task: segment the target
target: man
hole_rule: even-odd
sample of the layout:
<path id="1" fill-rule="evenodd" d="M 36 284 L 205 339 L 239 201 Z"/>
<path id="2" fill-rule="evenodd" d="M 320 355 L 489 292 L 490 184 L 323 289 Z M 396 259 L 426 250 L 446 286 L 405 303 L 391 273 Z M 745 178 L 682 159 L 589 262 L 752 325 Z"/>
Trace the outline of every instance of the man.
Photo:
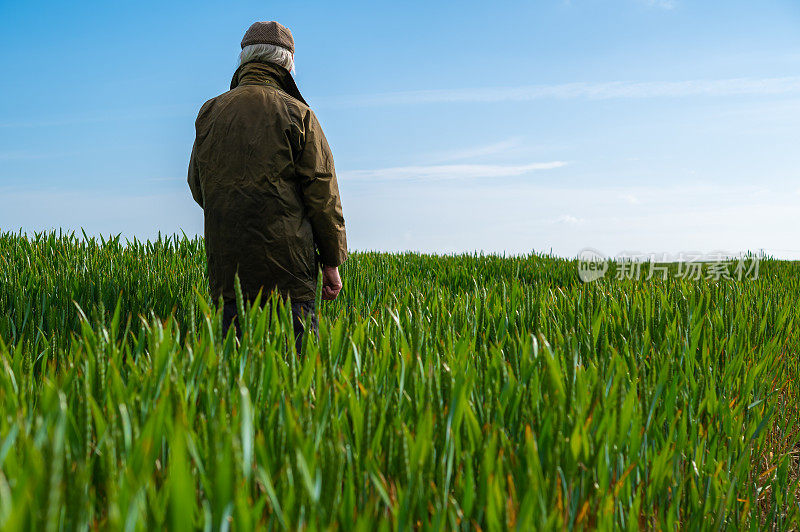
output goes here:
<path id="1" fill-rule="evenodd" d="M 290 73 L 294 68 L 294 41 L 290 30 L 276 22 L 255 22 L 243 36 L 239 67 L 234 74 L 229 91 L 206 102 L 200 110 L 196 122 L 196 136 L 189 165 L 188 182 L 194 198 L 204 211 L 206 251 L 211 294 L 215 301 L 223 297 L 223 328 L 226 333 L 236 316 L 235 277 L 238 273 L 245 300 L 252 301 L 261 290 L 265 298 L 273 291 L 290 298 L 297 351 L 300 351 L 304 319 L 308 319 L 316 332 L 315 293 L 318 268 L 323 272 L 322 299 L 335 300 L 342 287 L 338 267 L 347 257 L 345 227 L 332 155 L 318 120 L 301 95 Z"/>

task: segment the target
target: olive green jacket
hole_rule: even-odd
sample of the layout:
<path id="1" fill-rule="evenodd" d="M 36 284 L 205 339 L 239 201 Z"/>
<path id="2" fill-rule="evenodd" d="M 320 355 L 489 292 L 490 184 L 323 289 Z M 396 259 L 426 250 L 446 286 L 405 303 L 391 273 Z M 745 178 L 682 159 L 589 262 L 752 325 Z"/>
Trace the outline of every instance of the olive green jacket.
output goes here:
<path id="1" fill-rule="evenodd" d="M 329 266 L 339 266 L 347 257 L 345 227 L 332 154 L 317 118 L 304 101 L 288 71 L 275 65 L 252 62 L 243 65 L 234 73 L 230 91 L 208 101 L 200 109 L 196 122 L 196 136 L 189 165 L 188 182 L 194 198 L 204 211 L 206 253 L 212 298 L 234 299 L 234 276 L 238 273 L 245 297 L 254 298 L 261 288 L 265 295 L 274 289 L 298 302 L 314 299 L 319 262 Z"/>

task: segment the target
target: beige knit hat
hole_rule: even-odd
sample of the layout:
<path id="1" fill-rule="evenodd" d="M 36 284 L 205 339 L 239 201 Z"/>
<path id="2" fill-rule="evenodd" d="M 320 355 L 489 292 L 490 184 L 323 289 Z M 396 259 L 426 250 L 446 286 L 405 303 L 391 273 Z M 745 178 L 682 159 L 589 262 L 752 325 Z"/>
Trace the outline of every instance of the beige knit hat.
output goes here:
<path id="1" fill-rule="evenodd" d="M 275 21 L 254 22 L 246 32 L 241 43 L 242 48 L 248 45 L 255 44 L 270 44 L 280 46 L 287 49 L 294 54 L 295 49 L 293 37 L 291 31 L 286 27 Z"/>

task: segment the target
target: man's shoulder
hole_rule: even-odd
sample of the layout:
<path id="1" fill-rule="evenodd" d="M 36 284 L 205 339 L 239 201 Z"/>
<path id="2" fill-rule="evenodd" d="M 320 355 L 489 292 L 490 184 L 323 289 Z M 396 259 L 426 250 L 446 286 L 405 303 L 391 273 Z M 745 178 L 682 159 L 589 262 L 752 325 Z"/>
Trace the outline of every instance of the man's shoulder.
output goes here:
<path id="1" fill-rule="evenodd" d="M 271 114 L 281 117 L 290 122 L 294 123 L 296 127 L 303 128 L 303 123 L 314 122 L 314 113 L 308 105 L 279 88 L 267 85 L 241 85 L 208 100 L 201 106 L 195 123 L 197 127 L 205 126 L 230 113 L 239 114 L 233 109 L 243 110 L 247 113 L 259 108 Z"/>
<path id="2" fill-rule="evenodd" d="M 264 84 L 266 85 L 259 85 L 266 90 L 276 94 L 287 107 L 301 115 L 304 115 L 311 111 L 308 105 L 298 99 L 282 88 L 277 86 Z"/>
<path id="3" fill-rule="evenodd" d="M 304 116 L 312 112 L 309 106 L 296 98 L 281 88 L 273 85 L 263 84 L 249 84 L 245 85 L 240 85 L 207 101 L 200 110 L 209 110 L 218 105 L 256 100 L 266 106 L 285 106 L 297 115 Z M 270 97 L 264 98 L 265 93 Z"/>
<path id="4" fill-rule="evenodd" d="M 196 122 L 198 122 L 204 117 L 208 116 L 209 112 L 214 108 L 217 101 L 222 95 L 219 95 L 208 100 L 201 106 L 198 112 Z"/>

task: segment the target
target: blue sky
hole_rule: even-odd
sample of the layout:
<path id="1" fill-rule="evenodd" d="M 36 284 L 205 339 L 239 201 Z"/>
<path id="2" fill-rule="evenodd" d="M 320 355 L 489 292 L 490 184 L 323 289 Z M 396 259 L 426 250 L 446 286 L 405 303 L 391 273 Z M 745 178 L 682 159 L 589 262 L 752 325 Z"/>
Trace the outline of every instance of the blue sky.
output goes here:
<path id="1" fill-rule="evenodd" d="M 192 201 L 185 182 L 195 115 L 204 101 L 228 89 L 244 30 L 255 20 L 278 20 L 292 29 L 296 42 L 297 84 L 320 118 L 334 152 L 351 248 L 443 252 L 473 251 L 520 253 L 537 250 L 572 256 L 587 245 L 611 255 L 626 250 L 670 252 L 761 249 L 778 256 L 800 258 L 800 2 L 787 0 L 740 1 L 658 0 L 544 0 L 536 2 L 134 2 L 0 2 L 0 226 L 3 230 L 84 229 L 88 232 L 149 238 L 159 233 L 202 233 L 202 212 Z"/>

